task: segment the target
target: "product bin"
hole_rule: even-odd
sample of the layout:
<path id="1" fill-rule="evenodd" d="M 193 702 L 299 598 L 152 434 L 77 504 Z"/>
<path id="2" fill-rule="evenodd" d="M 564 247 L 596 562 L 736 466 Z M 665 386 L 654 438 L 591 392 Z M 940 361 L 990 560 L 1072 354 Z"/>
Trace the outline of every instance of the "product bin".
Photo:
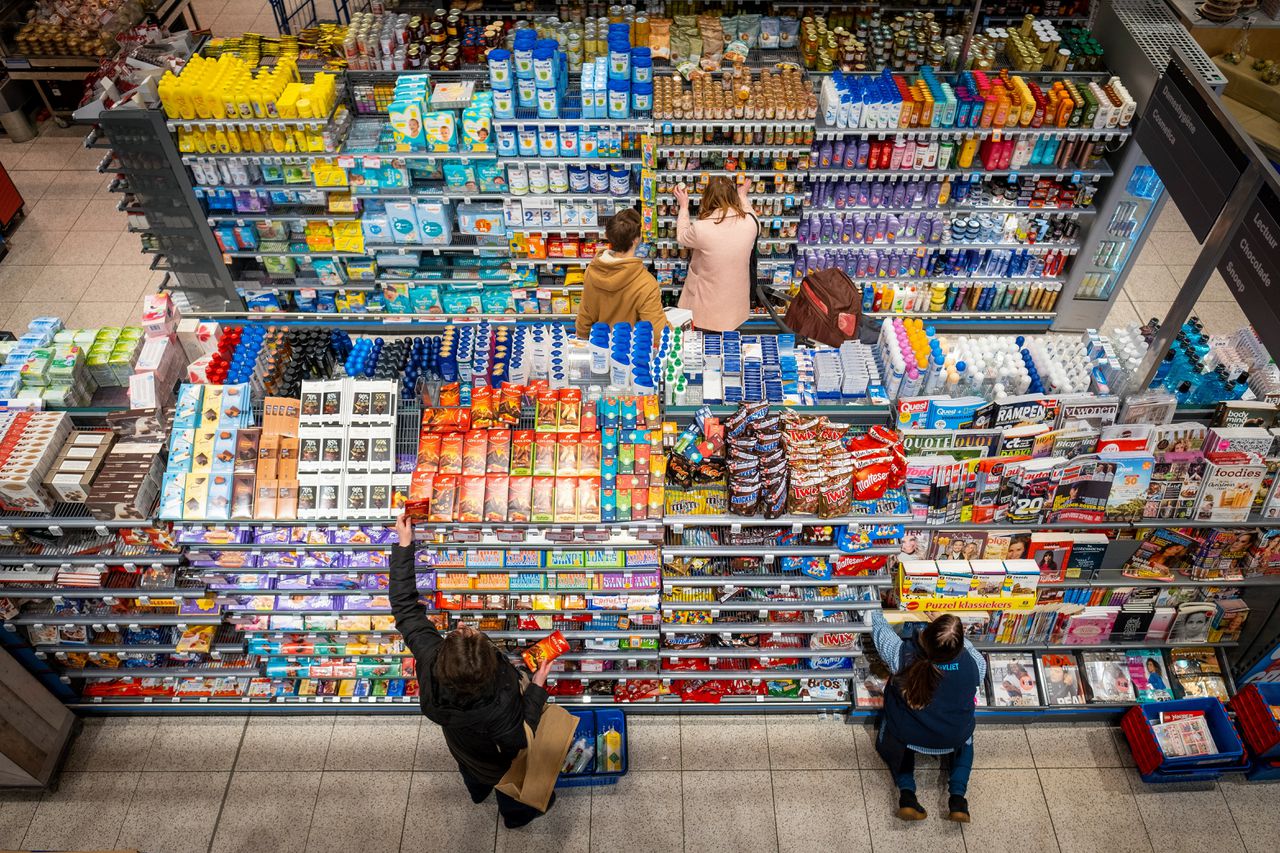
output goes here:
<path id="1" fill-rule="evenodd" d="M 1271 706 L 1280 704 L 1280 684 L 1262 683 L 1245 685 L 1229 702 L 1229 707 L 1235 712 L 1243 739 L 1253 757 L 1262 760 L 1280 759 L 1280 726 L 1271 710 Z"/>
<path id="2" fill-rule="evenodd" d="M 1149 774 L 1210 769 L 1220 773 L 1226 765 L 1241 763 L 1244 756 L 1244 747 L 1229 718 L 1222 702 L 1216 698 L 1194 698 L 1138 705 L 1131 708 L 1122 717 L 1122 726 L 1132 750 L 1137 768 L 1144 777 Z M 1158 721 L 1160 712 L 1187 711 L 1203 711 L 1211 734 L 1219 751 L 1207 755 L 1180 757 L 1166 757 L 1159 746 L 1151 724 Z M 1160 781 L 1195 781 L 1182 779 L 1164 779 Z"/>
<path id="3" fill-rule="evenodd" d="M 621 770 L 616 772 L 596 771 L 598 752 L 587 765 L 583 772 L 571 774 L 561 774 L 556 787 L 577 787 L 615 784 L 619 778 L 627 773 L 629 766 L 628 752 L 629 748 L 625 712 L 613 709 L 569 710 L 579 720 L 574 742 L 585 736 L 593 746 L 597 746 L 599 733 L 613 729 L 621 733 Z"/>
<path id="4" fill-rule="evenodd" d="M 1230 764 L 1170 771 L 1157 770 L 1150 773 L 1140 772 L 1140 777 L 1144 783 L 1151 784 L 1185 783 L 1215 781 L 1221 778 L 1224 773 L 1231 772 L 1241 772 L 1249 769 L 1251 763 L 1246 759 L 1241 759 Z"/>

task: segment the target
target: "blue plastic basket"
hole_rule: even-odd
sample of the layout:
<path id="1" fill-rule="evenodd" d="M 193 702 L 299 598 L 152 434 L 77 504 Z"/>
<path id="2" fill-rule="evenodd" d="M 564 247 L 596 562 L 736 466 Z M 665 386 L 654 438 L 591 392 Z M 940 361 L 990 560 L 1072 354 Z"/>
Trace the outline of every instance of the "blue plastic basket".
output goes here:
<path id="1" fill-rule="evenodd" d="M 622 769 L 617 772 L 607 772 L 597 771 L 594 756 L 582 773 L 562 774 L 557 782 L 557 787 L 574 787 L 597 786 L 615 784 L 629 770 L 629 739 L 627 731 L 625 713 L 615 709 L 574 709 L 569 712 L 579 719 L 575 741 L 586 736 L 594 747 L 598 733 L 612 729 L 619 731 L 622 735 L 621 757 L 622 761 Z"/>
<path id="2" fill-rule="evenodd" d="M 1216 698 L 1191 698 L 1135 706 L 1127 712 L 1122 724 L 1134 753 L 1136 762 L 1144 775 L 1167 774 L 1173 771 L 1187 771 L 1211 768 L 1220 773 L 1223 765 L 1241 765 L 1244 760 L 1244 746 L 1230 719 L 1222 702 Z M 1158 722 L 1160 712 L 1189 711 L 1203 711 L 1212 736 L 1219 751 L 1208 755 L 1173 757 L 1165 756 L 1160 749 L 1151 725 Z"/>

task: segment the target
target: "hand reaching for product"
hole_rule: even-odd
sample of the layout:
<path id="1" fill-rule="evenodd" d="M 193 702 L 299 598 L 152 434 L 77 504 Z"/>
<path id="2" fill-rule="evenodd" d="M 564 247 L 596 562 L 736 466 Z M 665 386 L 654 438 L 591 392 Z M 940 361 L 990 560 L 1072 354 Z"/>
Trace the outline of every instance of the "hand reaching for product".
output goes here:
<path id="1" fill-rule="evenodd" d="M 675 185 L 672 191 L 677 202 L 682 210 L 687 209 L 689 202 L 689 193 L 687 188 L 682 182 Z"/>
<path id="2" fill-rule="evenodd" d="M 396 528 L 399 538 L 399 543 L 403 548 L 412 545 L 414 540 L 413 523 L 408 514 L 404 513 L 398 518 L 396 524 Z"/>

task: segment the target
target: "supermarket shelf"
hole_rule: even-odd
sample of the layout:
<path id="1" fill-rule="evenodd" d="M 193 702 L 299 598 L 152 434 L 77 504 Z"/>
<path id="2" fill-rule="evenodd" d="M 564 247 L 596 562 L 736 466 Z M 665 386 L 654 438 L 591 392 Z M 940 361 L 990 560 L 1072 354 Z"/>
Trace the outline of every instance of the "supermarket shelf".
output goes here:
<path id="1" fill-rule="evenodd" d="M 931 525 L 919 522 L 908 523 L 907 530 L 929 530 L 942 532 L 987 531 L 1068 531 L 1106 529 L 1116 530 L 1127 529 L 1130 525 L 1126 522 L 1116 522 L 1063 523 L 1038 522 L 1028 525 L 996 522 L 988 523 L 951 523 L 936 525 Z"/>
<path id="2" fill-rule="evenodd" d="M 665 680 L 706 679 L 730 679 L 740 681 L 762 682 L 783 679 L 810 678 L 843 678 L 847 679 L 853 676 L 852 669 L 748 669 L 744 670 L 720 670 L 698 671 L 660 670 L 660 677 Z"/>
<path id="3" fill-rule="evenodd" d="M 782 557 L 817 556 L 835 559 L 842 556 L 887 556 L 899 553 L 899 547 L 866 548 L 855 552 L 843 552 L 834 545 L 829 547 L 809 546 L 754 546 L 726 544 L 705 547 L 697 546 L 667 545 L 663 547 L 663 557 L 720 557 L 724 556 L 737 557 Z"/>
<path id="4" fill-rule="evenodd" d="M 151 526 L 153 522 L 149 519 L 119 519 L 103 520 L 92 517 L 88 512 L 84 504 L 64 504 L 56 504 L 53 512 L 48 514 L 38 513 L 0 514 L 0 533 L 6 533 L 10 530 L 22 528 L 48 528 L 53 535 L 60 535 L 60 530 L 100 529 L 100 532 L 115 529 L 127 529 Z"/>
<path id="5" fill-rule="evenodd" d="M 309 251 L 289 252 L 236 251 L 222 253 L 224 257 L 235 258 L 252 258 L 260 261 L 265 257 L 289 257 L 302 259 L 308 261 L 313 258 L 358 258 L 367 257 L 366 253 Z"/>
<path id="6" fill-rule="evenodd" d="M 1066 139 L 1097 137 L 1111 139 L 1128 137 L 1134 132 L 1132 127 L 1043 127 L 1036 128 L 1016 126 L 999 128 L 991 127 L 941 127 L 875 128 L 844 128 L 819 123 L 815 130 L 815 140 L 837 139 L 848 137 L 878 139 L 902 137 L 909 139 L 940 139 L 950 137 L 962 138 L 966 137 L 985 138 L 998 134 L 1002 136 L 1013 136 L 1054 137 Z"/>
<path id="7" fill-rule="evenodd" d="M 784 245 L 793 246 L 797 245 L 797 238 L 793 237 L 773 237 L 761 235 L 757 239 L 757 243 Z M 667 237 L 665 238 L 659 238 L 649 241 L 651 245 L 660 246 L 678 247 L 680 245 L 675 237 Z"/>
<path id="8" fill-rule="evenodd" d="M 496 151 L 364 151 L 345 150 L 334 156 L 370 161 L 410 161 L 465 160 L 490 161 L 499 159 Z"/>
<path id="9" fill-rule="evenodd" d="M 652 129 L 652 120 L 646 117 L 618 118 L 597 117 L 585 118 L 532 118 L 517 117 L 513 118 L 493 118 L 493 124 L 507 126 L 550 128 L 552 127 L 577 129 L 584 127 L 615 129 L 631 129 L 646 131 Z M 525 16 L 536 13 L 523 12 L 517 14 Z M 431 71 L 432 76 L 440 72 Z M 479 14 L 470 12 L 467 14 Z"/>
<path id="10" fill-rule="evenodd" d="M 1159 649 L 1188 647 L 1205 648 L 1229 648 L 1237 646 L 1238 642 L 1200 643 L 1166 641 L 1136 642 L 1111 642 L 1099 644 L 1028 643 L 1020 644 L 1007 644 L 991 642 L 973 642 L 975 648 L 985 651 L 1030 651 L 1046 649 L 1088 651 Z"/>
<path id="11" fill-rule="evenodd" d="M 663 577 L 664 589 L 686 587 L 726 588 L 731 587 L 843 587 L 849 586 L 888 587 L 894 584 L 894 578 L 887 576 L 837 576 L 826 579 L 820 579 L 794 574 L 789 575 L 768 575 L 676 577 Z"/>
<path id="12" fill-rule="evenodd" d="M 528 226 L 506 226 L 506 232 L 516 234 L 543 234 L 547 233 L 560 234 L 600 234 L 604 232 L 605 226 L 601 225 L 558 226 L 548 225 L 538 227 Z"/>
<path id="13" fill-rule="evenodd" d="M 391 615 L 391 607 L 335 610 L 331 608 L 279 609 L 262 610 L 221 601 L 220 602 L 233 626 L 239 618 L 267 615 L 272 616 L 299 615 L 304 616 L 340 614 L 345 615 Z M 632 615 L 658 612 L 656 608 L 628 609 L 613 609 L 561 608 L 544 610 L 524 609 L 476 609 L 468 608 L 464 610 L 437 612 L 462 613 L 481 615 L 532 615 L 536 614 L 557 615 Z M 296 594 L 309 593 L 313 595 L 326 593 L 313 590 L 296 592 Z M 483 591 L 467 590 L 468 594 L 484 594 Z"/>
<path id="14" fill-rule="evenodd" d="M 774 177 L 803 179 L 811 174 L 812 170 L 796 168 L 778 170 L 770 169 L 729 169 L 705 166 L 687 166 L 679 169 L 669 166 L 663 166 L 658 170 L 670 173 L 677 173 L 708 174 L 757 178 L 767 178 Z M 656 191 L 660 194 L 670 194 L 669 190 L 660 188 Z M 807 194 L 807 191 L 796 195 Z"/>
<path id="15" fill-rule="evenodd" d="M 956 323 L 991 324 L 1028 323 L 1050 323 L 1057 315 L 1057 311 L 1045 312 L 1001 311 L 947 312 L 912 311 L 910 312 L 867 312 L 862 315 L 870 319 L 913 318 L 927 319 L 933 322 L 949 324 Z"/>
<path id="16" fill-rule="evenodd" d="M 554 529 L 559 530 L 601 530 L 606 531 L 622 529 L 632 530 L 662 527 L 662 519 L 658 519 L 606 522 L 460 522 L 426 522 L 414 524 L 415 531 L 435 531 L 439 532 L 459 530 L 484 531 L 532 530 Z M 179 527 L 196 529 L 213 528 L 279 526 L 298 528 L 320 529 L 354 526 L 393 526 L 398 519 L 392 517 L 378 518 L 320 519 L 258 519 L 197 521 L 185 520 L 177 523 Z M 207 547 L 223 548 L 228 546 L 211 543 Z M 201 312 L 200 317 L 209 316 Z"/>
<path id="17" fill-rule="evenodd" d="M 183 556 L 179 554 L 152 554 L 126 555 L 110 554 L 42 555 L 0 554 L 0 565 L 45 566 L 73 566 L 96 565 L 121 566 L 148 565 L 179 565 Z"/>
<path id="18" fill-rule="evenodd" d="M 217 625 L 222 623 L 222 616 L 218 614 L 153 614 L 131 613 L 69 614 L 57 614 L 51 613 L 29 614 L 24 613 L 5 621 L 6 626 L 15 625 L 127 625 Z"/>
<path id="19" fill-rule="evenodd" d="M 612 670 L 598 673 L 578 672 L 554 672 L 548 675 L 548 683 L 555 683 L 561 681 L 574 681 L 587 682 L 601 680 L 623 681 L 634 679 L 653 679 L 662 677 L 657 670 Z"/>
<path id="20" fill-rule="evenodd" d="M 903 208 L 848 206 L 841 208 L 828 207 L 814 208 L 806 205 L 806 212 L 819 214 L 828 213 L 880 213 L 896 215 L 915 214 L 929 215 L 933 214 L 948 215 L 983 213 L 1030 214 L 1054 216 L 1093 216 L 1097 214 L 1097 209 L 1093 207 L 1073 208 L 1012 206 L 1005 205 L 969 206 L 962 205 L 927 208 Z M 773 217 L 761 217 L 767 219 Z"/>
<path id="21" fill-rule="evenodd" d="M 802 217 L 798 215 L 774 215 L 758 214 L 758 218 L 765 224 L 778 223 L 799 223 Z M 656 222 L 673 223 L 677 221 L 677 216 L 655 216 Z M 759 241 L 776 242 L 779 238 L 760 236 Z"/>
<path id="22" fill-rule="evenodd" d="M 858 623 L 836 623 L 826 624 L 804 623 L 783 623 L 717 622 L 714 621 L 696 624 L 663 624 L 660 628 L 661 634 L 702 634 L 706 633 L 723 634 L 780 634 L 870 633 L 872 627 Z M 844 650 L 831 650 L 835 655 Z"/>
<path id="23" fill-rule="evenodd" d="M 543 541 L 523 541 L 433 542 L 418 541 L 418 549 L 447 551 L 500 550 L 558 551 L 592 551 L 610 548 L 638 549 L 657 548 L 657 543 L 638 539 L 620 541 L 614 538 L 600 541 L 579 541 L 569 542 Z M 310 551 L 371 550 L 390 550 L 390 545 L 310 545 L 303 543 L 277 544 L 230 543 L 226 545 L 210 546 L 218 550 L 259 551 L 284 551 L 302 548 Z M 343 572 L 347 569 L 317 567 L 293 568 L 296 572 L 319 571 Z M 257 571 L 246 567 L 245 571 Z M 528 571 L 526 567 L 517 571 Z"/>
<path id="24" fill-rule="evenodd" d="M 425 252 L 435 254 L 446 252 L 468 253 L 478 255 L 488 252 L 498 252 L 503 254 L 495 256 L 505 261 L 507 249 L 506 245 L 455 244 L 451 243 L 441 244 L 432 244 L 413 243 L 409 244 L 365 244 L 365 254 L 381 253 L 406 254 L 410 252 Z"/>
<path id="25" fill-rule="evenodd" d="M 683 145 L 662 143 L 657 146 L 657 156 L 678 156 L 684 154 L 720 153 L 729 154 L 771 156 L 798 156 L 812 153 L 812 145 L 784 145 L 776 146 L 752 144 L 693 144 Z"/>
<path id="26" fill-rule="evenodd" d="M 271 223 L 278 222 L 302 222 L 323 221 L 331 225 L 335 222 L 360 221 L 359 214 L 332 213 L 321 211 L 316 213 L 304 214 L 299 213 L 277 214 L 219 214 L 206 217 L 206 221 L 212 226 L 220 222 L 229 222 L 239 225 L 255 222 Z"/>
<path id="27" fill-rule="evenodd" d="M 885 178 L 892 180 L 954 177 L 959 178 L 1031 175 L 1042 177 L 1052 175 L 1061 178 L 1078 176 L 1082 178 L 1113 177 L 1113 169 L 1103 161 L 1091 168 L 1062 168 L 1052 165 L 1027 166 L 1019 169 L 989 170 L 983 169 L 972 169 L 868 170 L 848 171 L 841 169 L 813 169 L 802 171 L 802 175 L 820 180 L 858 180 L 860 175 L 867 176 L 861 180 Z"/>
<path id="28" fill-rule="evenodd" d="M 74 679 L 119 678 L 129 677 L 138 678 L 190 677 L 259 677 L 262 673 L 259 668 L 239 667 L 218 668 L 214 667 L 185 667 L 147 668 L 93 668 L 64 670 L 58 675 L 65 680 Z"/>
<path id="29" fill-rule="evenodd" d="M 786 406 L 800 414 L 838 416 L 844 419 L 873 419 L 877 423 L 883 423 L 890 413 L 889 405 L 857 403 L 850 403 L 845 404 L 839 403 L 793 406 Z M 664 416 L 671 418 L 691 418 L 705 406 L 664 406 Z M 719 404 L 705 405 L 717 416 L 726 416 L 736 411 L 736 406 Z M 782 407 L 784 403 L 774 403 L 770 404 Z"/>
<path id="30" fill-rule="evenodd" d="M 667 125 L 673 128 L 715 128 L 740 129 L 749 124 L 751 129 L 758 130 L 770 128 L 779 129 L 794 129 L 807 130 L 813 126 L 814 120 L 809 118 L 785 119 L 699 119 L 663 118 L 654 116 L 654 124 L 664 132 Z"/>
<path id="31" fill-rule="evenodd" d="M 617 629 L 583 630 L 564 630 L 560 632 L 566 639 L 599 639 L 622 638 L 656 638 L 659 632 L 656 628 L 622 630 Z M 543 639 L 546 635 L 546 631 L 536 629 L 523 631 L 519 630 L 509 631 L 484 631 L 486 636 L 497 639 L 510 639 L 535 641 Z M 640 651 L 652 652 L 652 650 L 635 650 Z"/>
<path id="32" fill-rule="evenodd" d="M 500 158 L 502 165 L 519 164 L 529 164 L 533 165 L 548 164 L 593 165 L 602 165 L 606 166 L 617 165 L 639 165 L 642 161 L 641 156 L 602 157 L 522 156 Z"/>
<path id="33" fill-rule="evenodd" d="M 173 119 L 165 121 L 166 127 L 169 131 L 202 129 L 213 127 L 238 127 L 242 126 L 251 128 L 282 127 L 323 127 L 329 124 L 331 116 L 320 118 L 211 118 Z M 243 156 L 254 156 L 259 152 L 245 152 Z"/>
<path id="34" fill-rule="evenodd" d="M 194 185 L 193 189 L 197 194 L 206 193 L 212 193 L 224 190 L 231 191 L 279 191 L 333 193 L 349 193 L 353 190 L 350 185 L 334 186 L 317 186 L 313 184 L 247 184 L 243 185 L 228 184 L 211 185 Z"/>
<path id="35" fill-rule="evenodd" d="M 1087 579 L 1071 578 L 1060 581 L 1042 582 L 1038 585 L 1042 588 L 1079 588 L 1083 587 L 1100 588 L 1152 587 L 1257 587 L 1280 586 L 1280 575 L 1265 575 L 1234 579 L 1203 579 L 1178 576 L 1169 580 L 1128 578 L 1110 573 L 1111 577 Z"/>
<path id="36" fill-rule="evenodd" d="M 785 515 L 772 519 L 756 516 L 738 516 L 726 514 L 718 515 L 666 515 L 663 522 L 668 526 L 682 525 L 687 526 L 825 526 L 850 525 L 881 525 L 910 523 L 913 518 L 909 515 L 883 515 L 845 516 L 825 519 L 814 516 L 802 515 Z M 826 549 L 824 553 L 831 553 L 831 549 Z M 663 549 L 669 553 L 670 548 Z"/>
<path id="37" fill-rule="evenodd" d="M 141 654 L 178 653 L 177 647 L 173 644 L 163 645 L 111 645 L 79 644 L 63 644 L 59 645 L 35 646 L 34 651 L 37 656 L 46 655 L 87 654 L 91 657 L 104 654 Z M 246 652 L 244 643 L 230 644 L 218 644 L 214 643 L 207 654 L 214 655 Z"/>
<path id="38" fill-rule="evenodd" d="M 139 588 L 117 588 L 99 587 L 89 588 L 75 587 L 67 588 L 45 587 L 14 587 L 0 584 L 0 594 L 6 597 L 32 599 L 176 599 L 207 597 L 206 587 L 162 588 L 151 589 Z"/>
<path id="39" fill-rule="evenodd" d="M 1080 248 L 1079 241 L 1070 241 L 1039 243 L 1013 242 L 936 242 L 923 243 L 903 241 L 903 242 L 842 243 L 832 242 L 812 242 L 798 243 L 799 247 L 805 249 L 813 248 L 818 249 L 902 248 L 916 250 L 999 250 L 1006 249 L 1033 252 L 1062 251 L 1074 255 Z M 761 237 L 759 242 L 789 242 L 782 239 Z M 790 242 L 796 243 L 793 237 Z"/>
<path id="40" fill-rule="evenodd" d="M 684 650 L 676 649 L 662 649 L 658 652 L 661 658 L 674 660 L 693 659 L 716 659 L 723 658 L 767 660 L 789 658 L 813 658 L 849 656 L 858 653 L 858 649 L 822 649 L 777 647 L 773 648 L 708 648 Z"/>
<path id="41" fill-rule="evenodd" d="M 285 162 L 299 160 L 334 159 L 345 155 L 341 152 L 288 152 L 284 153 L 268 152 L 261 153 L 253 152 L 231 152 L 229 153 L 215 153 L 189 154 L 181 156 L 181 162 L 185 165 L 190 165 L 206 159 L 225 160 L 239 160 L 247 162 Z"/>
<path id="42" fill-rule="evenodd" d="M 720 611 L 762 612 L 821 611 L 830 611 L 879 610 L 882 606 L 880 601 L 833 599 L 835 600 L 781 602 L 772 600 L 768 601 L 719 601 L 685 602 L 663 601 L 662 606 L 663 611 L 709 611 L 713 613 Z"/>

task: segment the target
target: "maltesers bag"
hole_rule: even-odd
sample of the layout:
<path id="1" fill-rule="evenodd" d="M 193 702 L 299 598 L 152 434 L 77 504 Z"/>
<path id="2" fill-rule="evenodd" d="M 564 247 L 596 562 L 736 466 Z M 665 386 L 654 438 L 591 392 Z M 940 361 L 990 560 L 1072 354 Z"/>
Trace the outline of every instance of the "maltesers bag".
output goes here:
<path id="1" fill-rule="evenodd" d="M 856 336 L 862 296 L 851 280 L 842 270 L 831 268 L 814 272 L 805 276 L 791 300 L 785 316 L 785 325 L 796 334 L 835 347 Z"/>

